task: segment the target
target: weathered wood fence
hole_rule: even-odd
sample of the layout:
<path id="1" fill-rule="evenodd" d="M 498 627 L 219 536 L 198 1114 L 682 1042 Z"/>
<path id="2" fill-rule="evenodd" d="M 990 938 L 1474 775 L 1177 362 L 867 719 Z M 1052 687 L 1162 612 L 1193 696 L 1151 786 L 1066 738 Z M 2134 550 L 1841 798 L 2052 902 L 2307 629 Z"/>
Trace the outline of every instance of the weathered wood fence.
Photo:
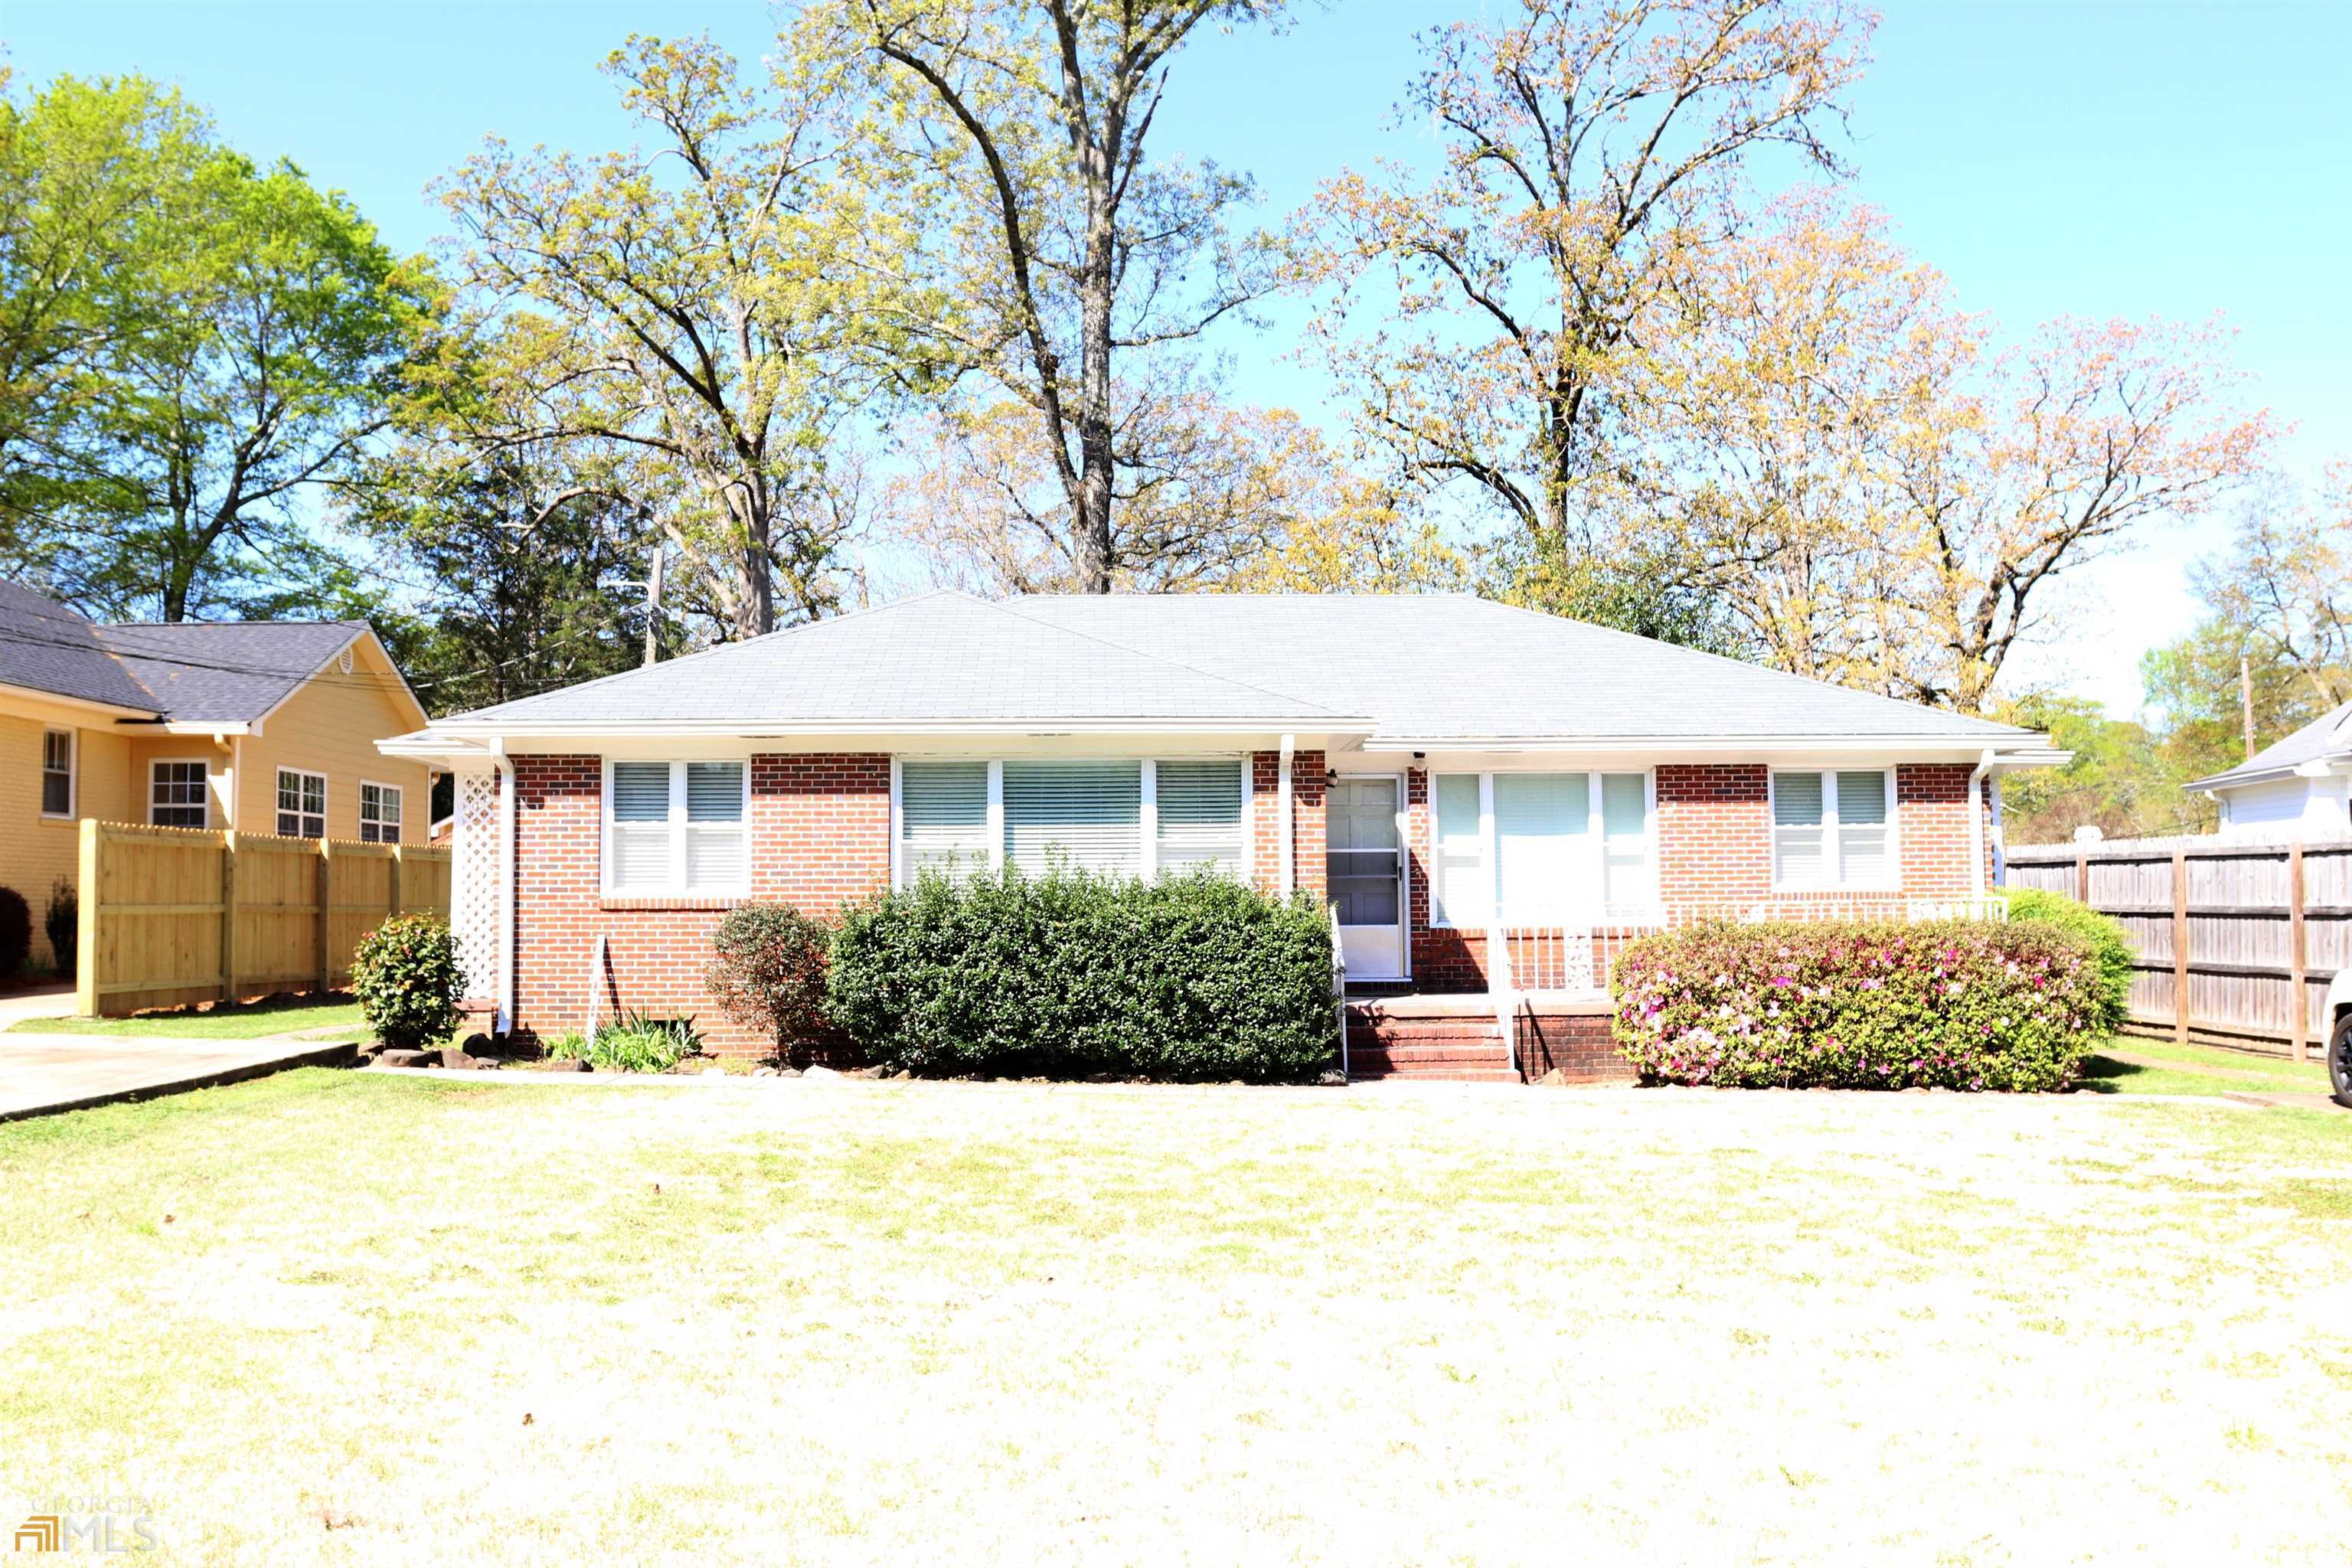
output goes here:
<path id="1" fill-rule="evenodd" d="M 2130 932 L 2140 960 L 2130 999 L 2132 1018 L 2141 1030 L 2303 1057 L 2326 1038 L 2325 998 L 2336 970 L 2352 963 L 2352 840 L 2305 844 L 2235 842 L 2203 837 L 2010 847 L 2006 854 L 2006 883 L 2062 892 L 2118 919 Z"/>
<path id="2" fill-rule="evenodd" d="M 147 1008 L 255 996 L 282 990 L 329 990 L 348 984 L 356 946 L 365 934 L 394 913 L 448 912 L 452 853 L 446 847 L 372 844 L 114 824 L 85 819 L 80 826 L 78 1010 L 85 1016 L 119 1016 Z"/>

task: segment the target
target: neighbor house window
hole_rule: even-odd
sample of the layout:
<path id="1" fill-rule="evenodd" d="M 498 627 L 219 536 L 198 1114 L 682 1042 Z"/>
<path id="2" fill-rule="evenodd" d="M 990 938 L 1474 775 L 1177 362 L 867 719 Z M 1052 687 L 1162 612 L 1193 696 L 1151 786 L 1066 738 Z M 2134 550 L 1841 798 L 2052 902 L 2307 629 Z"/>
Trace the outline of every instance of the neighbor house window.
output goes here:
<path id="1" fill-rule="evenodd" d="M 326 836 L 327 778 L 323 774 L 298 769 L 280 768 L 276 774 L 277 812 L 276 830 L 278 837 L 320 839 Z"/>
<path id="2" fill-rule="evenodd" d="M 404 791 L 398 786 L 362 782 L 360 786 L 360 837 L 362 842 L 395 843 L 400 841 Z"/>
<path id="3" fill-rule="evenodd" d="M 53 730 L 44 731 L 41 786 L 41 812 L 53 816 L 74 816 L 74 773 L 75 738 L 72 731 Z"/>
<path id="4" fill-rule="evenodd" d="M 151 763 L 151 785 L 148 820 L 152 826 L 202 828 L 208 827 L 208 796 L 207 764 L 201 760 L 157 761 Z"/>
<path id="5" fill-rule="evenodd" d="M 1777 887 L 1792 890 L 1850 889 L 1889 889 L 1896 883 L 1892 830 L 1893 781 L 1890 770 L 1876 769 L 1826 772 L 1774 772 L 1771 775 L 1774 878 Z"/>
<path id="6" fill-rule="evenodd" d="M 1650 780 L 1644 773 L 1572 772 L 1439 774 L 1433 779 L 1435 924 L 1476 928 L 1496 918 L 1514 925 L 1545 925 L 1598 918 L 1612 910 L 1646 910 L 1656 900 Z"/>
<path id="7" fill-rule="evenodd" d="M 1203 868 L 1239 878 L 1246 871 L 1245 768 L 1240 758 L 1122 761 L 1073 760 L 939 761 L 902 760 L 897 767 L 897 874 L 903 886 L 928 868 L 984 870 L 1009 864 L 1033 875 L 1058 867 L 1117 876 L 1179 875 Z"/>
<path id="8" fill-rule="evenodd" d="M 608 764 L 605 796 L 604 886 L 610 892 L 659 895 L 741 895 L 749 891 L 748 768 L 744 762 L 615 762 Z"/>

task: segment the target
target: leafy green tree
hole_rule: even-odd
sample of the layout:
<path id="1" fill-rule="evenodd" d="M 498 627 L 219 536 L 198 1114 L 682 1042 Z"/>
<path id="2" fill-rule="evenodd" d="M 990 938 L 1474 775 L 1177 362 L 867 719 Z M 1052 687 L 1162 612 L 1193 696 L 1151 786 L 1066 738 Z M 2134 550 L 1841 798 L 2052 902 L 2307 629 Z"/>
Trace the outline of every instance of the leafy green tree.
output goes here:
<path id="1" fill-rule="evenodd" d="M 421 317 L 423 300 L 405 270 L 344 197 L 317 189 L 290 162 L 261 166 L 213 141 L 210 126 L 171 94 L 136 79 L 88 84 L 66 78 L 19 116 L 19 125 L 63 127 L 45 146 L 79 152 L 22 159 L 31 212 L 96 197 L 114 229 L 84 249 L 84 266 L 106 259 L 103 280 L 79 279 L 86 298 L 51 319 L 81 346 L 47 411 L 32 402 L 41 438 L 23 445 L 29 502 L 14 520 L 17 552 L 38 564 L 67 596 L 96 612 L 181 620 L 200 613 L 278 614 L 310 603 L 335 563 L 312 530 L 315 492 L 349 479 L 388 416 L 388 404 Z M 64 276 L 61 239 L 36 278 Z"/>
<path id="2" fill-rule="evenodd" d="M 2050 733 L 2055 745 L 2074 754 L 2064 767 L 2028 771 L 2002 781 L 2005 834 L 2011 843 L 2053 843 L 2070 840 L 2077 827 L 2095 825 L 2111 838 L 2195 830 L 2213 814 L 2178 787 L 2184 775 L 2172 773 L 2161 753 L 2161 737 L 2140 721 L 2110 718 L 2101 704 L 2090 699 L 2039 694 L 2006 705 L 1992 715 L 2002 721 Z"/>

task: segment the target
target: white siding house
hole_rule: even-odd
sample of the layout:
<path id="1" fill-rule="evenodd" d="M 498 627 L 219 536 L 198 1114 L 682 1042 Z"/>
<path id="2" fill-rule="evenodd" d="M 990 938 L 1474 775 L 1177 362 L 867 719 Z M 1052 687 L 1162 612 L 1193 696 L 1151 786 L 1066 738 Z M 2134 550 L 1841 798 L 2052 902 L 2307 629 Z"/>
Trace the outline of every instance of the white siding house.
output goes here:
<path id="1" fill-rule="evenodd" d="M 2220 805 L 2219 836 L 2241 841 L 2308 841 L 2352 837 L 2352 704 L 2344 705 L 2258 752 L 2238 767 L 2189 784 L 2184 787 L 2211 795 Z"/>

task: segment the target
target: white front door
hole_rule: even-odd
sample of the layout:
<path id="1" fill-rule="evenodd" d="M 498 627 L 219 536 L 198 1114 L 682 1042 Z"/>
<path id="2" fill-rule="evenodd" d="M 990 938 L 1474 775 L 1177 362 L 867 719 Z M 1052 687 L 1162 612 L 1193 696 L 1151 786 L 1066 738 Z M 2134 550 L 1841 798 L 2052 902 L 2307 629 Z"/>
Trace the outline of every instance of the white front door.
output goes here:
<path id="1" fill-rule="evenodd" d="M 1330 785 L 1327 806 L 1327 872 L 1330 897 L 1338 907 L 1343 959 L 1349 980 L 1401 979 L 1406 976 L 1404 866 L 1400 821 L 1401 782 L 1393 776 L 1340 777 Z"/>

